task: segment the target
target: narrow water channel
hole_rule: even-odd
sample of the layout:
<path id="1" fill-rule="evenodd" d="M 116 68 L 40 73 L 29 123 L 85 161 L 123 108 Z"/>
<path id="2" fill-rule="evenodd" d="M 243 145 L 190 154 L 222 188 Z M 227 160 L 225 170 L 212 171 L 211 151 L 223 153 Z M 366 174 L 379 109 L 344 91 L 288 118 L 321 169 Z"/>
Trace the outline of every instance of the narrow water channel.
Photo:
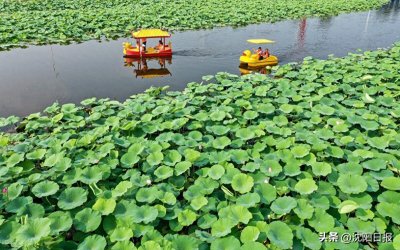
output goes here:
<path id="1" fill-rule="evenodd" d="M 399 0 L 393 0 L 380 9 L 366 12 L 347 14 L 321 19 L 316 18 L 286 21 L 273 24 L 251 25 L 239 28 L 219 28 L 208 30 L 177 32 L 171 38 L 174 54 L 171 61 L 160 61 L 156 60 L 147 62 L 147 67 L 156 77 L 143 76 L 137 67 L 144 67 L 136 62 L 126 62 L 122 56 L 122 43 L 130 39 L 122 39 L 106 42 L 91 41 L 79 44 L 68 45 L 34 46 L 24 49 L 16 49 L 0 53 L 0 116 L 18 115 L 22 116 L 39 111 L 57 101 L 61 103 L 78 103 L 83 99 L 94 96 L 99 98 L 108 97 L 122 101 L 131 95 L 142 92 L 151 86 L 160 86 L 169 85 L 172 90 L 179 90 L 184 88 L 188 82 L 200 82 L 202 76 L 223 71 L 240 74 L 238 59 L 244 49 L 255 47 L 245 42 L 250 38 L 268 38 L 277 42 L 268 46 L 271 52 L 279 57 L 281 63 L 300 61 L 307 56 L 325 59 L 329 54 L 343 56 L 358 49 L 369 50 L 391 46 L 395 42 L 400 40 L 400 11 Z M 156 39 L 147 43 L 157 43 Z"/>

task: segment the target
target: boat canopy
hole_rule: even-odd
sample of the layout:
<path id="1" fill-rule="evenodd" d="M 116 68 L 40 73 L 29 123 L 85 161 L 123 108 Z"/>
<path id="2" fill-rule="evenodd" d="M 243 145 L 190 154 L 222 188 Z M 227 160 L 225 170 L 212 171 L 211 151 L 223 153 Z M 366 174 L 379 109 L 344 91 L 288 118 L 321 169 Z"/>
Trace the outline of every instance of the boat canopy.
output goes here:
<path id="1" fill-rule="evenodd" d="M 136 77 L 140 76 L 143 78 L 153 78 L 166 76 L 171 75 L 170 71 L 168 69 L 164 68 L 161 68 L 157 69 L 149 69 L 145 71 L 141 70 L 136 70 Z"/>
<path id="2" fill-rule="evenodd" d="M 255 44 L 267 44 L 274 43 L 276 42 L 271 40 L 265 39 L 250 39 L 248 40 L 247 41 L 247 42 Z"/>
<path id="3" fill-rule="evenodd" d="M 166 31 L 164 31 L 160 29 L 143 29 L 136 32 L 132 32 L 133 38 L 137 39 L 144 38 L 155 38 L 170 37 L 171 35 Z"/>

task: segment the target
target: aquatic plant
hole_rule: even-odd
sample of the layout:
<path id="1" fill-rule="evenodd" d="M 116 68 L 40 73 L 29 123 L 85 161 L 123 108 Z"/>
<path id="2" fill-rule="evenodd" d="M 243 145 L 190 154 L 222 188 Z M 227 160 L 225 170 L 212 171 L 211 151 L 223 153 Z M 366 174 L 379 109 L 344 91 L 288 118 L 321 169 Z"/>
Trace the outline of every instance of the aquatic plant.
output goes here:
<path id="1" fill-rule="evenodd" d="M 289 64 L 274 69 L 274 79 L 261 75 L 238 76 L 225 73 L 204 77 L 204 83 L 192 83 L 182 92 L 164 92 L 165 88 L 152 88 L 121 103 L 107 99 L 86 99 L 78 106 L 74 104 L 55 104 L 38 113 L 29 115 L 18 124 L 17 132 L 0 133 L 0 187 L 3 191 L 0 197 L 0 242 L 4 248 L 82 249 L 268 249 L 306 248 L 311 249 L 399 249 L 400 200 L 400 119 L 400 43 L 389 50 L 379 50 L 324 60 L 306 58 L 301 65 Z M 392 233 L 395 242 L 366 243 L 320 242 L 318 233 Z M 16 117 L 0 119 L 1 126 L 9 126 L 16 122 Z"/>
<path id="2" fill-rule="evenodd" d="M 314 0 L 310 1 L 300 0 L 258 0 L 238 1 L 228 0 L 156 1 L 152 0 L 140 1 L 109 0 L 105 1 L 99 0 L 44 0 L 40 1 L 32 0 L 19 1 L 15 0 L 0 0 L 0 50 L 15 47 L 37 44 L 59 43 L 63 44 L 75 41 L 84 41 L 92 39 L 113 38 L 130 36 L 130 31 L 140 28 L 165 28 L 171 30 L 179 30 L 209 28 L 221 26 L 236 26 L 264 22 L 274 22 L 285 19 L 295 19 L 307 16 L 330 16 L 345 12 L 364 10 L 380 7 L 388 0 Z"/>

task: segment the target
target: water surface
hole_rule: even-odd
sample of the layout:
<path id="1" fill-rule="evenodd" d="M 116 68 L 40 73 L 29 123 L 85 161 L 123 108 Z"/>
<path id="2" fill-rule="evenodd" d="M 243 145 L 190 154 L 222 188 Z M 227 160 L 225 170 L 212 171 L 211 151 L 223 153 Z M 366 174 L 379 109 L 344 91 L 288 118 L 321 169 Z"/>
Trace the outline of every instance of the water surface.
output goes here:
<path id="1" fill-rule="evenodd" d="M 325 59 L 329 54 L 344 56 L 349 52 L 355 52 L 359 49 L 370 50 L 391 46 L 395 42 L 400 40 L 400 13 L 399 0 L 394 0 L 380 9 L 366 12 L 339 15 L 335 17 L 320 19 L 316 18 L 286 21 L 273 24 L 260 24 L 237 28 L 219 28 L 208 30 L 177 32 L 171 37 L 174 53 L 171 63 L 165 62 L 165 67 L 170 74 L 162 77 L 148 79 L 136 75 L 135 70 L 140 65 L 127 66 L 122 55 L 122 44 L 126 39 L 104 42 L 91 41 L 79 44 L 68 45 L 34 46 L 24 49 L 16 49 L 0 53 L 0 116 L 18 115 L 22 116 L 39 111 L 57 101 L 61 103 L 77 103 L 86 98 L 95 96 L 100 98 L 107 97 L 122 101 L 133 94 L 142 92 L 151 86 L 160 86 L 169 85 L 172 90 L 179 90 L 184 88 L 188 82 L 201 81 L 201 76 L 223 71 L 240 74 L 238 59 L 242 51 L 253 47 L 245 41 L 250 38 L 268 38 L 278 42 L 268 46 L 271 52 L 279 57 L 281 63 L 298 61 L 307 56 Z M 147 69 L 160 69 L 159 61 L 148 61 Z M 147 41 L 149 45 L 158 43 L 156 39 Z"/>

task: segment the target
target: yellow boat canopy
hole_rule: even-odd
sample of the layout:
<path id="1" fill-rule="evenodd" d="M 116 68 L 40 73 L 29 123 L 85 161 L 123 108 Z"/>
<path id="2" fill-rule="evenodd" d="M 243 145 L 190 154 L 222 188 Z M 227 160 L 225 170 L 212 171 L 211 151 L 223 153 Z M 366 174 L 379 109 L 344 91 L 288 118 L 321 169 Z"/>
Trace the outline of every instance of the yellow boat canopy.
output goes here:
<path id="1" fill-rule="evenodd" d="M 144 38 L 157 38 L 166 37 L 170 37 L 170 34 L 166 31 L 164 31 L 160 29 L 144 29 L 136 32 L 132 32 L 132 34 L 135 39 Z"/>
<path id="2" fill-rule="evenodd" d="M 250 39 L 248 40 L 247 41 L 247 42 L 255 44 L 269 44 L 274 43 L 276 42 L 271 40 L 265 39 Z"/>
<path id="3" fill-rule="evenodd" d="M 140 76 L 143 78 L 153 78 L 166 76 L 171 75 L 170 71 L 168 69 L 164 68 L 159 68 L 161 69 L 149 69 L 146 71 L 140 70 L 136 70 L 136 77 Z"/>

